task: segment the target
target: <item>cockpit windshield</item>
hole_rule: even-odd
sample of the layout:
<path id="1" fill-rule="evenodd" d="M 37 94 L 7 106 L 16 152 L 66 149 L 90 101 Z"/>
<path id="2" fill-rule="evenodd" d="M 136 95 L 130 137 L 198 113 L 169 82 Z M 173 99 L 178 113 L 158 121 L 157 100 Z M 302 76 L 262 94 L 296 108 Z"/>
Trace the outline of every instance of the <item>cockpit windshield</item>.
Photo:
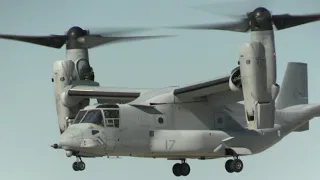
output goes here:
<path id="1" fill-rule="evenodd" d="M 98 125 L 104 126 L 103 123 L 103 118 L 101 110 L 97 109 L 99 110 L 89 110 L 81 122 L 82 123 L 90 123 Z"/>
<path id="2" fill-rule="evenodd" d="M 76 116 L 73 122 L 73 124 L 84 123 L 90 123 L 102 126 L 109 127 L 119 128 L 120 122 L 119 111 L 120 110 L 116 108 L 112 108 L 106 109 L 108 108 L 104 108 L 102 109 L 98 109 L 84 110 L 80 110 Z"/>
<path id="3" fill-rule="evenodd" d="M 76 124 L 80 122 L 83 118 L 87 111 L 82 110 L 80 111 L 79 111 L 75 118 L 75 119 L 73 123 Z"/>

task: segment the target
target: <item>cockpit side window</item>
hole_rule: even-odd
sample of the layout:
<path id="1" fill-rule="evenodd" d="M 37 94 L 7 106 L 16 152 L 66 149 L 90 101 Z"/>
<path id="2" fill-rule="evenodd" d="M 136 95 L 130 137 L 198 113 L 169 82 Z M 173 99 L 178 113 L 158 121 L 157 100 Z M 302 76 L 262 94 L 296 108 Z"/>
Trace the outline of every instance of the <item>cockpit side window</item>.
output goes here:
<path id="1" fill-rule="evenodd" d="M 119 118 L 119 111 L 117 110 L 104 110 L 105 119 L 106 118 Z"/>
<path id="2" fill-rule="evenodd" d="M 80 122 L 86 113 L 88 111 L 84 111 L 82 110 L 78 112 L 73 123 L 74 124 L 76 124 Z"/>
<path id="3" fill-rule="evenodd" d="M 103 117 L 101 111 L 102 110 L 92 110 L 88 111 L 84 118 L 81 122 L 82 123 L 92 123 L 98 125 L 104 126 L 103 123 Z"/>
<path id="4" fill-rule="evenodd" d="M 119 110 L 104 110 L 105 121 L 106 127 L 114 127 L 119 128 Z"/>

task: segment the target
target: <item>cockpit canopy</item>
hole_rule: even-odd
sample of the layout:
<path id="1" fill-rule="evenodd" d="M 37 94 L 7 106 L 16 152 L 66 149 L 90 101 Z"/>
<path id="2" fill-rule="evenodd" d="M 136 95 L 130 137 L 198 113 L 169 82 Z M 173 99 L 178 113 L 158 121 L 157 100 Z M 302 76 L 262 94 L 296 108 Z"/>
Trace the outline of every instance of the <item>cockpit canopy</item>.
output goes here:
<path id="1" fill-rule="evenodd" d="M 80 110 L 75 118 L 73 124 L 84 123 L 89 123 L 97 125 L 104 127 L 110 127 L 119 128 L 119 109 L 117 108 L 94 108 L 96 109 Z"/>

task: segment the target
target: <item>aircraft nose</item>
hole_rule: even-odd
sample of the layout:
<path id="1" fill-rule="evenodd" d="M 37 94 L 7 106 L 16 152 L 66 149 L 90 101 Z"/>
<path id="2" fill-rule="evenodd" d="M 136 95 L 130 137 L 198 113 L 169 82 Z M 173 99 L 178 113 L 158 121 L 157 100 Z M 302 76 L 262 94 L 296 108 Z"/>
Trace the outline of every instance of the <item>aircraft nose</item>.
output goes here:
<path id="1" fill-rule="evenodd" d="M 81 137 L 81 131 L 79 130 L 74 130 L 68 129 L 60 135 L 59 141 L 59 145 L 61 146 L 65 149 L 75 148 L 79 148 L 80 147 Z"/>

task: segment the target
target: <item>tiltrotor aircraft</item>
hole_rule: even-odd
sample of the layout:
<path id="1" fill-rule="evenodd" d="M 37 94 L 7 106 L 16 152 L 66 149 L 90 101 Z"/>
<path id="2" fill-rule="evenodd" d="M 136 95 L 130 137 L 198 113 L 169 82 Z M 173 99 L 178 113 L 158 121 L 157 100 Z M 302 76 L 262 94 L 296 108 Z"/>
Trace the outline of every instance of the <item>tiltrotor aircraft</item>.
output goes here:
<path id="1" fill-rule="evenodd" d="M 244 167 L 240 157 L 260 153 L 276 144 L 292 132 L 309 131 L 309 121 L 315 117 L 320 116 L 320 104 L 308 104 L 308 78 L 307 63 L 290 62 L 287 66 L 284 78 L 281 87 L 276 83 L 276 62 L 273 24 L 280 30 L 320 19 L 320 15 L 306 16 L 273 15 L 265 8 L 258 8 L 249 14 L 247 18 L 237 25 L 211 25 L 211 29 L 224 29 L 244 32 L 251 30 L 252 38 L 251 42 L 243 44 L 240 49 L 240 53 L 237 67 L 227 75 L 205 81 L 179 87 L 149 88 L 119 88 L 103 87 L 94 81 L 93 71 L 88 60 L 88 50 L 77 39 L 84 36 L 99 41 L 100 37 L 85 35 L 81 28 L 71 28 L 67 36 L 46 37 L 40 40 L 18 36 L 0 35 L 3 38 L 19 40 L 54 47 L 61 47 L 63 43 L 67 43 L 67 60 L 55 62 L 53 68 L 53 76 L 54 92 L 61 135 L 58 142 L 51 147 L 65 150 L 68 157 L 75 156 L 78 160 L 71 165 L 75 171 L 81 171 L 85 169 L 84 157 L 125 156 L 148 158 L 165 158 L 182 162 L 173 165 L 172 171 L 175 176 L 187 176 L 191 170 L 186 159 L 199 159 L 203 160 L 230 157 L 224 165 L 227 172 L 241 172 Z M 93 105 L 89 105 L 89 99 L 96 99 L 98 103 Z"/>

